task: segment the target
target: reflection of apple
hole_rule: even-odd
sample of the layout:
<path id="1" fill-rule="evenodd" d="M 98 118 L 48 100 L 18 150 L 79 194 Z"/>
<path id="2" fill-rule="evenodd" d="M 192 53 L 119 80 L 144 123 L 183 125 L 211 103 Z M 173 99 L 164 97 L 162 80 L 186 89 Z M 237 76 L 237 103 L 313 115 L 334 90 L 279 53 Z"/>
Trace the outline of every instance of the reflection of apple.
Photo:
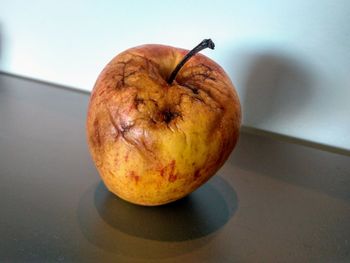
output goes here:
<path id="1" fill-rule="evenodd" d="M 133 203 L 145 205 L 160 205 L 176 200 L 190 193 L 200 186 L 216 173 L 226 160 L 237 142 L 241 118 L 239 99 L 229 78 L 221 67 L 203 55 L 195 53 L 207 47 L 214 48 L 212 40 L 204 40 L 191 52 L 181 49 L 160 45 L 145 45 L 129 49 L 116 56 L 104 69 L 97 80 L 90 99 L 87 122 L 87 131 L 89 148 L 100 175 L 109 190 L 124 199 Z"/>

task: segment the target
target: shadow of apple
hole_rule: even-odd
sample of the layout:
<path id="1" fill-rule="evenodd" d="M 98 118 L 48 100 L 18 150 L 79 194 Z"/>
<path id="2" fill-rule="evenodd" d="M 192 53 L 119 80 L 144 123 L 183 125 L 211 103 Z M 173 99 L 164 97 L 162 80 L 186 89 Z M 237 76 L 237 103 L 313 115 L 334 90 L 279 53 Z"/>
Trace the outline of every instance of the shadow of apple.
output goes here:
<path id="1" fill-rule="evenodd" d="M 2 51 L 3 47 L 2 32 L 2 25 L 0 22 L 0 66 L 2 66 L 2 62 L 3 50 Z"/>
<path id="2" fill-rule="evenodd" d="M 189 252 L 206 244 L 230 219 L 234 214 L 238 206 L 237 196 L 233 188 L 223 179 L 219 176 L 215 176 L 197 190 L 185 198 L 166 205 L 154 207 L 147 207 L 135 205 L 122 200 L 108 191 L 102 182 L 92 186 L 81 197 L 77 213 L 80 229 L 87 240 L 93 245 L 105 250 L 122 256 L 148 258 L 165 258 Z"/>
<path id="3" fill-rule="evenodd" d="M 247 46 L 236 48 L 232 53 L 232 68 L 230 74 L 239 90 L 242 107 L 244 125 L 248 126 L 272 129 L 274 127 L 283 127 L 292 123 L 303 125 L 305 121 L 305 115 L 311 111 L 317 101 L 319 95 L 318 88 L 317 70 L 313 64 L 301 53 L 296 50 L 290 49 L 283 49 L 273 46 L 268 47 L 260 46 Z"/>
<path id="4" fill-rule="evenodd" d="M 105 222 L 121 231 L 131 235 L 149 239 L 167 241 L 178 241 L 194 239 L 208 235 L 218 229 L 226 223 L 237 208 L 237 198 L 233 190 L 220 177 L 215 177 L 190 195 L 178 201 L 161 206 L 149 207 L 134 205 L 123 200 L 108 191 L 102 182 L 97 186 L 95 194 L 95 205 L 99 214 Z M 221 192 L 231 193 L 230 200 L 226 200 Z"/>

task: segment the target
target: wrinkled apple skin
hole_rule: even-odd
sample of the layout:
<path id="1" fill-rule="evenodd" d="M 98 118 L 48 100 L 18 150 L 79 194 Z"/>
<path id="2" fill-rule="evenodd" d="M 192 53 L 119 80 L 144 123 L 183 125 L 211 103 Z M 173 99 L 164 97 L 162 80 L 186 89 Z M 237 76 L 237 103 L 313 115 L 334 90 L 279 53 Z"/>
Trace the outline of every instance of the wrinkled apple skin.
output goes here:
<path id="1" fill-rule="evenodd" d="M 220 66 L 206 56 L 198 54 L 193 57 L 184 65 L 171 85 L 166 81 L 172 71 L 188 51 L 168 46 L 150 44 L 129 49 L 116 56 L 104 69 L 98 77 L 90 98 L 87 120 L 87 137 L 90 152 L 101 177 L 108 189 L 121 198 L 133 203 L 143 205 L 159 205 L 171 202 L 186 196 L 204 183 L 214 175 L 227 159 L 237 142 L 241 120 L 240 103 L 234 87 L 228 76 Z"/>

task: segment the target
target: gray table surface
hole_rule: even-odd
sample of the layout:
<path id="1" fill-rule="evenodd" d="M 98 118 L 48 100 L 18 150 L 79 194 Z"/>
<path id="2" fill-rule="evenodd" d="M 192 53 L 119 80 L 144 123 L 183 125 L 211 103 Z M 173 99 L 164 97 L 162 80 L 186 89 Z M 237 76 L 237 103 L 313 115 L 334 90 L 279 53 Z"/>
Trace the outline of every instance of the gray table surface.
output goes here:
<path id="1" fill-rule="evenodd" d="M 0 73 L 0 262 L 350 262 L 350 157 L 250 133 L 242 133 L 237 148 L 221 170 L 206 184 L 188 197 L 169 205 L 151 208 L 131 205 L 110 194 L 102 183 L 88 153 L 85 137 L 85 122 L 88 94 L 45 83 L 41 83 Z"/>

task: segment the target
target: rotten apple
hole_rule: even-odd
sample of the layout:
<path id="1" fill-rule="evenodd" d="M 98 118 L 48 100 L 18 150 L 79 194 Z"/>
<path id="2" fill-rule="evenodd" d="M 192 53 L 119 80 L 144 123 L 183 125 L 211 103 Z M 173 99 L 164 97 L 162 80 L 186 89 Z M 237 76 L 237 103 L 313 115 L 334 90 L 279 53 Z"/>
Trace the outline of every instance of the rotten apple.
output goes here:
<path id="1" fill-rule="evenodd" d="M 159 205 L 171 202 L 186 196 L 204 183 L 217 172 L 227 159 L 237 142 L 241 120 L 241 113 L 239 99 L 232 83 L 222 68 L 212 60 L 198 52 L 206 47 L 214 49 L 214 43 L 209 39 L 205 39 L 191 51 L 163 45 L 149 44 L 128 49 L 112 59 L 99 75 L 91 95 L 87 119 L 87 137 L 90 152 L 101 177 L 108 189 L 121 198 L 133 203 L 143 205 Z"/>

